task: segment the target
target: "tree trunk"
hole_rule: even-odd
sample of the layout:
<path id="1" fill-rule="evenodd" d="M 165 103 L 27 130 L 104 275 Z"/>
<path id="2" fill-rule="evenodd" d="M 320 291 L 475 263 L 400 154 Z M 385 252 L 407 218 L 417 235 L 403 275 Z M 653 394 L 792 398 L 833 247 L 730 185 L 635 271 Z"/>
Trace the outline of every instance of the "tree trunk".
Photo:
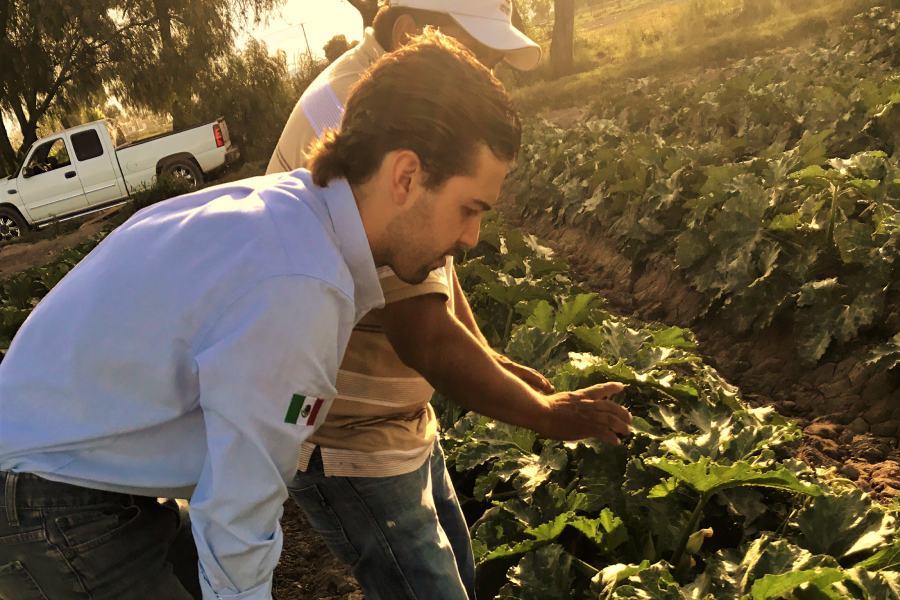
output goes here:
<path id="1" fill-rule="evenodd" d="M 352 5 L 359 11 L 363 18 L 363 23 L 364 27 L 370 27 L 372 24 L 379 8 L 377 0 L 347 0 Z"/>
<path id="2" fill-rule="evenodd" d="M 11 174 L 15 169 L 17 165 L 17 154 L 10 141 L 5 122 L 0 116 L 0 176 Z"/>
<path id="3" fill-rule="evenodd" d="M 26 127 L 22 127 L 23 139 L 22 144 L 16 154 L 16 162 L 24 158 L 24 156 L 38 138 L 36 124 L 28 123 Z"/>
<path id="4" fill-rule="evenodd" d="M 554 13 L 555 19 L 550 51 L 550 60 L 554 75 L 560 77 L 572 73 L 574 69 L 574 40 L 575 18 L 575 0 L 554 0 Z"/>
<path id="5" fill-rule="evenodd" d="M 173 95 L 170 111 L 173 121 L 173 130 L 177 131 L 187 126 L 187 109 L 182 99 L 182 93 L 190 97 L 191 90 L 176 90 L 174 84 L 174 77 L 167 74 L 178 68 L 178 56 L 172 34 L 171 23 L 171 17 L 167 0 L 154 0 L 154 6 L 158 22 L 161 44 L 161 56 L 164 70 L 168 70 L 166 74 L 166 83 Z"/>
<path id="6" fill-rule="evenodd" d="M 0 115 L 0 176 L 12 173 L 16 166 L 16 152 L 12 146 L 6 126 L 1 113 Z M 9 20 L 9 0 L 0 0 L 0 63 L 5 64 L 11 62 L 8 57 L 10 52 L 7 29 Z"/>

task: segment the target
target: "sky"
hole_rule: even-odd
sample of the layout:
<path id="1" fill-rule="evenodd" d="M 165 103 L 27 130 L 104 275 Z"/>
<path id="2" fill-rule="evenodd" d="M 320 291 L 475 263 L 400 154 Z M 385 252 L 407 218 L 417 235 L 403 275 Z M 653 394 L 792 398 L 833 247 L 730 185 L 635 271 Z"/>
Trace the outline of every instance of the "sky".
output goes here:
<path id="1" fill-rule="evenodd" d="M 264 41 L 272 52 L 279 49 L 286 52 L 289 64 L 294 64 L 298 55 L 306 53 L 307 48 L 301 23 L 304 24 L 311 52 L 316 57 L 324 57 L 323 48 L 325 43 L 335 35 L 344 34 L 349 41 L 361 39 L 363 30 L 361 17 L 357 10 L 345 0 L 286 0 L 280 9 L 276 9 L 265 22 L 245 33 L 237 43 L 241 47 L 246 41 L 248 35 Z"/>

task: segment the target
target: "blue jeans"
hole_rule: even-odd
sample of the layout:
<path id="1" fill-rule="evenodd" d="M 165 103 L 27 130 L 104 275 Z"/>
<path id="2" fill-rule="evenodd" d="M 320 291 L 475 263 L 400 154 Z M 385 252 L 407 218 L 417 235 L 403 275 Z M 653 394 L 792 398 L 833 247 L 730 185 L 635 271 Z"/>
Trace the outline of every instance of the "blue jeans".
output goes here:
<path id="1" fill-rule="evenodd" d="M 188 521 L 174 503 L 160 504 L 156 499 L 95 490 L 49 481 L 31 474 L 0 471 L 0 598 L 20 600 L 190 600 L 201 597 L 197 567 L 197 556 Z"/>
<path id="2" fill-rule="evenodd" d="M 436 441 L 431 458 L 414 472 L 394 477 L 325 477 L 319 449 L 313 453 L 307 472 L 298 472 L 289 486 L 289 492 L 316 531 L 320 533 L 333 554 L 351 567 L 368 600 L 474 600 L 474 561 L 469 533 L 445 465 L 441 446 Z"/>

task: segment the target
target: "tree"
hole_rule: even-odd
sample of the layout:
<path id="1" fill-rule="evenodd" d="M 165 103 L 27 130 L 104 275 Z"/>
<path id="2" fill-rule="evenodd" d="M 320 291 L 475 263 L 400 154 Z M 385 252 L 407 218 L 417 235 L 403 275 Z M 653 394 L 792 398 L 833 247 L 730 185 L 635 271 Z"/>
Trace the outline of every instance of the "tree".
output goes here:
<path id="1" fill-rule="evenodd" d="M 97 104 L 108 91 L 114 93 L 124 104 L 172 114 L 175 128 L 185 125 L 192 115 L 198 81 L 212 76 L 214 63 L 232 52 L 236 23 L 272 9 L 279 0 L 83 0 L 0 0 L 0 110 L 16 121 L 23 135 L 22 152 L 37 138 L 38 127 L 52 116 L 62 120 L 88 106 Z M 6 171 L 12 170 L 20 157 L 12 145 L 5 125 L 0 118 L 0 167 Z"/>
<path id="2" fill-rule="evenodd" d="M 345 35 L 339 34 L 330 39 L 323 48 L 327 61 L 329 64 L 333 62 L 348 50 L 356 45 L 356 41 L 352 44 L 348 42 Z"/>
<path id="3" fill-rule="evenodd" d="M 227 115 L 230 137 L 241 149 L 242 156 L 249 161 L 268 159 L 291 112 L 302 91 L 295 90 L 292 79 L 288 72 L 285 54 L 281 51 L 272 57 L 263 43 L 251 39 L 244 51 L 230 54 L 216 63 L 213 76 L 198 83 L 198 101 L 194 109 L 199 116 Z"/>
<path id="4" fill-rule="evenodd" d="M 23 142 L 19 150 L 24 152 L 37 138 L 39 125 L 54 111 L 63 114 L 103 94 L 104 84 L 112 78 L 114 58 L 124 47 L 133 33 L 148 25 L 147 21 L 135 20 L 126 15 L 114 15 L 115 0 L 0 0 L 0 111 L 16 121 L 21 131 Z M 14 169 L 20 157 L 12 145 L 5 125 L 0 118 L 0 167 L 7 172 Z"/>
<path id="5" fill-rule="evenodd" d="M 363 18 L 363 23 L 364 27 L 370 27 L 372 24 L 379 9 L 378 0 L 349 0 L 347 1 L 359 11 Z"/>
<path id="6" fill-rule="evenodd" d="M 517 14 L 521 24 L 521 30 L 531 36 L 542 37 L 545 32 L 549 34 L 552 26 L 553 8 L 553 4 L 554 0 L 515 0 L 513 4 L 514 8 L 514 20 Z M 519 26 L 514 21 L 514 25 Z"/>
<path id="7" fill-rule="evenodd" d="M 575 22 L 575 5 L 574 0 L 554 0 L 554 25 L 550 51 L 550 62 L 555 76 L 560 77 L 571 73 L 574 69 L 574 44 Z"/>
<path id="8" fill-rule="evenodd" d="M 122 11 L 132 19 L 149 20 L 154 26 L 142 30 L 140 35 L 119 58 L 122 69 L 114 92 L 131 104 L 172 114 L 173 126 L 178 129 L 188 125 L 198 82 L 205 77 L 211 77 L 214 64 L 228 55 L 232 49 L 238 22 L 253 19 L 277 6 L 283 0 L 194 0 L 187 2 L 176 0 L 120 0 Z"/>

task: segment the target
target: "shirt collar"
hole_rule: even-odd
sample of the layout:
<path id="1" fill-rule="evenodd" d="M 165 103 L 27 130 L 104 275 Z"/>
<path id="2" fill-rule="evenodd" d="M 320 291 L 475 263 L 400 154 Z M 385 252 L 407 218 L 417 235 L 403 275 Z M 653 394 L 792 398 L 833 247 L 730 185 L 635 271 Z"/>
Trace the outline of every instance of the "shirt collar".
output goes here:
<path id="1" fill-rule="evenodd" d="M 376 308 L 382 307 L 385 302 L 379 278 L 367 237 L 351 187 L 345 179 L 335 179 L 325 188 L 320 188 L 320 194 L 330 215 L 342 254 L 354 280 L 354 300 L 358 318 Z"/>
<path id="2" fill-rule="evenodd" d="M 358 52 L 367 60 L 370 65 L 374 63 L 386 53 L 385 49 L 383 49 L 375 37 L 374 31 L 371 27 L 365 28 L 365 30 L 362 42 L 358 45 Z"/>

